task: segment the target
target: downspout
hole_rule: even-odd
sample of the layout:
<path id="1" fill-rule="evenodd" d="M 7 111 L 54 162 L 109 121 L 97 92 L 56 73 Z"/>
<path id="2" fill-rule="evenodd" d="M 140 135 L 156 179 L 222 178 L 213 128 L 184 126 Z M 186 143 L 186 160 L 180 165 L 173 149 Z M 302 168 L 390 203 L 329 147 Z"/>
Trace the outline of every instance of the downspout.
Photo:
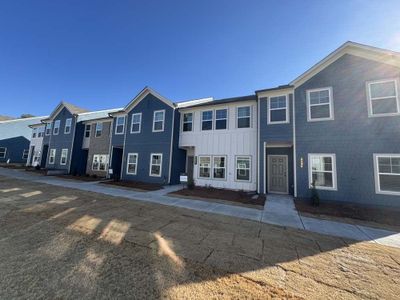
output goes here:
<path id="1" fill-rule="evenodd" d="M 114 125 L 114 119 L 112 116 L 111 120 L 110 127 L 109 149 L 108 153 L 109 157 L 109 160 L 107 169 L 107 173 L 106 178 L 109 179 L 110 177 L 109 171 L 110 167 L 112 164 L 111 143 L 112 145 L 112 136 L 114 132 L 113 123 Z M 124 123 L 124 130 L 126 130 L 126 127 Z"/>
<path id="2" fill-rule="evenodd" d="M 256 149 L 257 173 L 256 179 L 257 189 L 257 193 L 260 193 L 260 159 L 259 155 L 260 139 L 260 100 L 258 94 L 257 97 L 257 145 Z"/>
<path id="3" fill-rule="evenodd" d="M 174 136 L 174 124 L 175 112 L 175 108 L 173 108 L 172 123 L 172 128 L 171 141 L 170 150 L 169 167 L 168 184 L 170 184 L 171 180 L 172 161 L 173 144 Z"/>

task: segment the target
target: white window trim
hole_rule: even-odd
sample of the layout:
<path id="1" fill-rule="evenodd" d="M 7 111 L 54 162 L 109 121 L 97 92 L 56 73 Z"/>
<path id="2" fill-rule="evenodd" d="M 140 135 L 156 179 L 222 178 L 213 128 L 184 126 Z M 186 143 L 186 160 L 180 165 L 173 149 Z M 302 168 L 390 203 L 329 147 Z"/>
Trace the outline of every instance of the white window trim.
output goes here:
<path id="1" fill-rule="evenodd" d="M 132 113 L 131 120 L 131 124 L 130 133 L 133 134 L 140 133 L 141 131 L 142 115 L 142 113 L 134 113 L 133 115 Z M 136 115 L 140 115 L 140 122 L 138 123 L 133 123 L 134 119 L 135 114 Z M 139 124 L 139 128 L 138 131 L 133 131 L 133 125 L 135 124 Z M 153 118 L 154 120 L 154 116 L 153 114 Z M 153 121 L 153 125 L 154 127 L 154 123 Z"/>
<path id="2" fill-rule="evenodd" d="M 212 156 L 211 165 L 211 178 L 209 179 L 221 181 L 226 181 L 227 179 L 227 155 L 214 155 Z M 220 178 L 214 177 L 214 158 L 219 158 L 224 157 L 225 159 L 225 166 L 223 168 L 219 167 L 215 169 L 223 169 L 225 170 L 224 175 L 225 175 L 224 178 Z"/>
<path id="3" fill-rule="evenodd" d="M 96 138 L 100 138 L 103 134 L 103 126 L 104 126 L 103 122 L 96 122 L 94 137 Z M 98 132 L 97 128 L 98 124 L 102 124 L 100 134 L 101 135 L 97 136 L 97 132 Z"/>
<path id="4" fill-rule="evenodd" d="M 151 153 L 150 157 L 150 161 L 149 176 L 152 177 L 161 177 L 162 175 L 162 168 L 163 158 L 163 154 L 161 153 Z M 153 164 L 152 163 L 152 159 L 154 155 L 160 156 L 161 158 L 160 169 L 160 173 L 159 175 L 155 175 L 151 173 L 151 168 Z"/>
<path id="5" fill-rule="evenodd" d="M 336 158 L 336 154 L 330 153 L 309 153 L 308 156 L 308 177 L 309 187 L 311 190 L 312 186 L 312 172 L 311 157 L 316 156 L 331 157 L 332 161 L 332 174 L 333 186 L 331 187 L 316 186 L 315 188 L 319 190 L 323 190 L 336 191 L 338 190 L 337 185 L 337 179 Z"/>
<path id="6" fill-rule="evenodd" d="M 0 156 L 0 158 L 4 158 L 2 159 L 6 158 L 7 152 L 7 147 L 0 147 L 0 148 L 4 148 L 4 155 L 2 156 Z"/>
<path id="7" fill-rule="evenodd" d="M 54 165 L 55 163 L 56 154 L 56 150 L 57 149 L 53 148 L 48 151 L 50 151 L 49 154 L 49 159 L 48 164 Z M 50 155 L 52 154 L 52 150 L 54 150 L 54 156 Z M 53 160 L 51 163 L 51 159 L 53 156 Z"/>
<path id="8" fill-rule="evenodd" d="M 67 118 L 65 122 L 64 133 L 65 134 L 69 134 L 71 133 L 72 123 L 72 118 Z M 67 121 L 70 120 L 70 124 L 71 125 L 67 126 Z M 67 128 L 69 129 L 67 133 Z"/>
<path id="9" fill-rule="evenodd" d="M 92 125 L 90 124 L 85 124 L 84 134 L 84 138 L 89 138 L 90 138 L 91 134 Z M 89 136 L 87 137 L 86 134 L 88 132 L 89 132 Z M 87 126 L 89 126 L 89 131 L 87 128 Z"/>
<path id="10" fill-rule="evenodd" d="M 252 180 L 252 157 L 248 155 L 236 155 L 235 158 L 235 181 L 240 182 L 251 182 Z M 249 161 L 249 180 L 245 180 L 239 179 L 237 177 L 237 173 L 238 167 L 237 163 L 238 159 L 248 159 Z"/>
<path id="11" fill-rule="evenodd" d="M 67 164 L 68 156 L 68 150 L 69 149 L 65 148 L 61 150 L 60 163 L 60 165 L 65 165 Z M 62 162 L 63 157 L 63 153 L 66 152 L 65 159 L 65 163 Z"/>
<path id="12" fill-rule="evenodd" d="M 23 150 L 22 159 L 28 159 L 29 155 L 29 151 L 31 151 L 29 149 L 25 149 Z M 26 157 L 24 157 L 25 155 L 26 152 Z"/>
<path id="13" fill-rule="evenodd" d="M 131 175 L 137 175 L 138 163 L 138 155 L 139 157 L 138 153 L 128 153 L 127 159 L 126 174 Z M 131 164 L 135 164 L 133 163 L 129 163 L 129 157 L 132 156 L 136 156 L 136 165 L 135 172 L 131 172 L 127 171 L 129 170 L 129 165 Z"/>
<path id="14" fill-rule="evenodd" d="M 375 153 L 373 154 L 374 166 L 374 172 L 375 190 L 376 194 L 393 195 L 400 196 L 400 192 L 388 191 L 382 191 L 380 188 L 380 181 L 379 174 L 380 176 L 379 169 L 378 158 L 383 157 L 393 157 L 400 158 L 400 154 L 399 153 L 395 154 L 385 154 Z M 400 175 L 395 175 L 391 174 L 391 175 L 396 176 L 400 176 Z"/>
<path id="15" fill-rule="evenodd" d="M 165 110 L 158 110 L 153 112 L 153 121 L 152 132 L 162 132 L 164 131 L 165 117 Z M 156 113 L 158 113 L 161 112 L 163 113 L 162 125 L 162 129 L 158 130 L 155 130 L 155 117 Z M 161 121 L 156 121 L 159 122 Z"/>
<path id="16" fill-rule="evenodd" d="M 193 132 L 194 130 L 194 117 L 195 113 L 193 112 L 182 112 L 182 117 L 181 132 L 184 133 Z M 184 115 L 186 114 L 191 114 L 192 116 L 192 121 L 190 122 L 185 122 L 184 119 Z M 184 124 L 187 123 L 191 123 L 192 125 L 192 130 L 188 131 L 184 131 Z"/>
<path id="17" fill-rule="evenodd" d="M 46 136 L 50 136 L 51 135 L 52 127 L 52 123 L 50 122 L 48 123 L 46 123 L 45 130 L 45 134 Z"/>
<path id="18" fill-rule="evenodd" d="M 108 168 L 109 160 L 109 155 L 107 154 L 95 154 L 93 155 L 92 164 L 92 171 L 102 172 L 106 172 Z M 104 165 L 105 163 L 105 169 L 103 170 L 100 169 L 100 157 L 101 157 L 104 156 L 105 158 Z M 98 163 L 98 167 L 96 168 L 94 168 L 94 162 L 96 157 L 97 157 Z"/>
<path id="19" fill-rule="evenodd" d="M 400 114 L 400 102 L 398 86 L 399 86 L 397 78 L 388 78 L 390 79 L 386 79 L 371 81 L 366 82 L 367 96 L 368 116 L 369 117 L 379 117 L 392 116 L 396 116 Z M 371 95 L 371 91 L 370 87 L 372 83 L 373 84 L 386 83 L 387 82 L 394 82 L 395 84 L 396 99 L 397 107 L 397 113 L 387 113 L 373 114 L 372 105 L 372 101 L 374 101 L 387 98 L 393 98 L 391 97 L 381 97 L 372 99 Z"/>
<path id="20" fill-rule="evenodd" d="M 94 165 L 95 159 L 97 156 L 98 164 L 99 165 L 99 158 L 98 156 L 100 155 L 95 154 L 93 155 L 92 164 L 92 171 L 98 171 L 99 169 L 99 167 L 98 168 L 94 168 Z"/>
<path id="21" fill-rule="evenodd" d="M 252 124 L 252 118 L 253 113 L 252 110 L 252 106 L 250 105 L 244 105 L 242 106 L 237 106 L 236 109 L 236 129 L 243 130 L 249 129 L 253 127 Z M 238 124 L 239 122 L 239 116 L 238 114 L 239 108 L 245 108 L 248 107 L 249 109 L 249 114 L 250 112 L 249 119 L 249 127 L 239 128 Z M 246 117 L 240 117 L 243 118 L 248 118 Z"/>
<path id="22" fill-rule="evenodd" d="M 268 97 L 267 102 L 268 113 L 267 114 L 267 124 L 272 124 L 270 125 L 277 124 L 288 124 L 289 122 L 289 103 L 288 98 L 289 98 L 287 94 L 283 95 L 279 95 Z M 286 117 L 284 121 L 271 121 L 271 111 L 277 110 L 281 110 L 284 108 L 271 108 L 271 98 L 276 98 L 279 97 L 285 97 L 286 108 L 285 109 L 285 115 Z"/>
<path id="23" fill-rule="evenodd" d="M 214 125 L 215 121 L 214 123 L 215 117 L 215 113 L 213 109 L 207 109 L 209 110 L 204 110 L 200 112 L 200 131 L 203 131 L 208 132 L 213 131 L 215 127 Z M 202 123 L 203 125 L 203 112 L 207 112 L 210 111 L 212 112 L 212 116 L 211 121 L 212 126 L 210 130 L 203 130 Z M 211 120 L 205 120 L 208 122 Z"/>
<path id="24" fill-rule="evenodd" d="M 60 131 L 61 121 L 59 120 L 55 120 L 54 123 L 53 131 L 53 135 L 58 135 Z M 55 131 L 56 127 L 58 131 L 57 132 L 56 134 Z M 56 126 L 56 122 L 57 123 L 59 124 L 57 128 Z"/>
<path id="25" fill-rule="evenodd" d="M 308 122 L 312 122 L 325 121 L 334 120 L 334 108 L 333 91 L 332 87 L 326 87 L 322 88 L 312 89 L 306 90 L 307 115 L 307 120 Z M 311 92 L 315 92 L 324 91 L 324 90 L 328 90 L 329 96 L 329 104 L 317 104 L 311 105 L 310 102 L 310 94 Z M 329 108 L 330 116 L 326 118 L 311 118 L 311 107 L 314 106 L 321 106 L 324 105 L 329 105 Z"/>
<path id="26" fill-rule="evenodd" d="M 114 130 L 115 135 L 123 135 L 125 132 L 125 116 L 118 116 L 116 117 L 115 126 L 115 132 Z M 122 131 L 123 132 L 117 132 L 117 129 L 119 125 L 118 124 L 118 120 L 119 118 L 123 118 Z"/>
<path id="27" fill-rule="evenodd" d="M 212 179 L 213 173 L 212 175 L 213 169 L 212 171 L 213 163 L 212 156 L 208 155 L 199 155 L 198 158 L 198 178 L 203 179 L 209 180 Z M 201 170 L 201 162 L 200 164 L 201 158 L 209 158 L 210 160 L 210 176 L 208 177 L 202 177 L 200 174 Z"/>
<path id="28" fill-rule="evenodd" d="M 215 117 L 215 121 L 214 119 L 215 125 L 215 130 L 220 131 L 224 130 L 228 130 L 229 124 L 229 109 L 226 107 L 222 107 L 224 108 L 219 108 L 215 109 L 214 113 Z M 217 120 L 226 120 L 226 128 L 222 129 L 218 129 L 216 128 Z M 223 118 L 217 119 L 217 111 L 219 110 L 226 110 L 226 118 Z"/>

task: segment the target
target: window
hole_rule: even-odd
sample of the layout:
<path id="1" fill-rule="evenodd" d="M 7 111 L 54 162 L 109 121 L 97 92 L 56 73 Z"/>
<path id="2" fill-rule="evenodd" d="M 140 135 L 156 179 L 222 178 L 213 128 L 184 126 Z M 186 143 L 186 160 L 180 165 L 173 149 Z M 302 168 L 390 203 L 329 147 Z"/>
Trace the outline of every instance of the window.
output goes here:
<path id="1" fill-rule="evenodd" d="M 250 156 L 237 156 L 235 166 L 236 164 L 236 180 L 239 181 L 250 181 L 251 160 Z"/>
<path id="2" fill-rule="evenodd" d="M 268 103 L 268 124 L 277 124 L 288 123 L 289 119 L 287 95 L 282 96 L 270 97 Z"/>
<path id="3" fill-rule="evenodd" d="M 0 158 L 5 158 L 6 156 L 7 148 L 5 147 L 0 147 Z"/>
<path id="4" fill-rule="evenodd" d="M 124 132 L 125 120 L 125 116 L 120 116 L 116 118 L 115 134 L 117 135 L 119 134 L 123 134 Z"/>
<path id="5" fill-rule="evenodd" d="M 213 159 L 213 178 L 216 179 L 226 179 L 226 157 L 224 156 L 214 156 Z"/>
<path id="6" fill-rule="evenodd" d="M 202 112 L 202 116 L 201 123 L 202 123 L 201 127 L 202 131 L 211 130 L 212 130 L 213 116 L 213 111 L 204 111 Z"/>
<path id="7" fill-rule="evenodd" d="M 319 89 L 307 90 L 307 115 L 308 121 L 314 121 L 333 120 L 334 118 L 333 108 L 332 93 L 332 88 L 323 88 Z"/>
<path id="8" fill-rule="evenodd" d="M 186 132 L 193 131 L 193 113 L 184 113 L 183 116 L 183 131 Z"/>
<path id="9" fill-rule="evenodd" d="M 376 191 L 377 193 L 390 194 L 400 195 L 400 154 L 374 154 L 375 166 L 375 177 Z"/>
<path id="10" fill-rule="evenodd" d="M 159 177 L 161 176 L 162 162 L 162 154 L 151 154 L 150 161 L 150 176 L 154 176 Z"/>
<path id="11" fill-rule="evenodd" d="M 96 126 L 95 137 L 100 137 L 102 134 L 103 124 L 102 122 L 98 122 L 97 124 L 96 122 Z"/>
<path id="12" fill-rule="evenodd" d="M 154 111 L 153 120 L 153 132 L 157 132 L 164 131 L 164 124 L 165 110 L 160 110 L 162 111 Z"/>
<path id="13" fill-rule="evenodd" d="M 237 128 L 250 128 L 251 122 L 251 110 L 250 106 L 245 106 L 247 107 L 238 107 L 237 110 Z"/>
<path id="14" fill-rule="evenodd" d="M 71 131 L 72 118 L 68 118 L 67 120 L 66 118 L 65 127 L 64 134 L 69 134 Z"/>
<path id="15" fill-rule="evenodd" d="M 384 80 L 380 81 L 368 82 L 368 104 L 369 116 L 381 116 L 397 114 L 400 112 L 399 101 L 397 86 L 397 80 L 391 79 L 393 80 Z"/>
<path id="16" fill-rule="evenodd" d="M 141 129 L 141 125 L 142 113 L 134 113 L 136 114 L 132 114 L 131 125 L 131 133 L 140 133 Z"/>
<path id="17" fill-rule="evenodd" d="M 227 109 L 219 109 L 215 111 L 216 118 L 215 121 L 215 129 L 218 130 L 223 129 L 227 129 L 227 113 L 228 115 Z"/>
<path id="18" fill-rule="evenodd" d="M 200 166 L 199 171 L 199 177 L 202 178 L 210 178 L 211 176 L 211 157 L 209 156 L 200 156 L 199 159 Z"/>
<path id="19" fill-rule="evenodd" d="M 25 149 L 23 150 L 22 159 L 27 159 L 29 154 L 29 149 Z"/>
<path id="20" fill-rule="evenodd" d="M 54 124 L 53 135 L 58 135 L 59 133 L 60 124 L 60 120 L 56 120 L 55 122 L 54 120 Z"/>
<path id="21" fill-rule="evenodd" d="M 55 160 L 56 153 L 56 149 L 50 149 L 49 158 L 49 164 L 54 164 Z"/>
<path id="22" fill-rule="evenodd" d="M 134 175 L 138 174 L 137 173 L 138 155 L 137 153 L 129 153 L 128 155 L 127 170 L 127 174 Z"/>
<path id="23" fill-rule="evenodd" d="M 95 154 L 93 157 L 92 170 L 95 171 L 106 171 L 108 167 L 109 157 L 108 155 L 102 155 Z"/>
<path id="24" fill-rule="evenodd" d="M 46 126 L 46 131 L 45 132 L 46 136 L 50 135 L 51 134 L 52 124 L 53 123 L 47 123 Z"/>
<path id="25" fill-rule="evenodd" d="M 309 154 L 309 186 L 312 187 L 314 181 L 316 189 L 337 190 L 336 179 L 336 159 L 335 154 Z"/>
<path id="26" fill-rule="evenodd" d="M 32 138 L 36 138 L 37 132 L 37 128 L 33 128 L 32 133 Z"/>
<path id="27" fill-rule="evenodd" d="M 44 136 L 44 127 L 43 126 L 38 128 L 38 132 L 37 137 L 39 138 Z"/>
<path id="28" fill-rule="evenodd" d="M 86 124 L 85 127 L 85 138 L 89 138 L 90 136 L 91 129 L 91 125 L 90 124 Z"/>
<path id="29" fill-rule="evenodd" d="M 62 149 L 61 154 L 60 161 L 60 165 L 66 165 L 67 161 L 68 151 L 68 149 Z"/>

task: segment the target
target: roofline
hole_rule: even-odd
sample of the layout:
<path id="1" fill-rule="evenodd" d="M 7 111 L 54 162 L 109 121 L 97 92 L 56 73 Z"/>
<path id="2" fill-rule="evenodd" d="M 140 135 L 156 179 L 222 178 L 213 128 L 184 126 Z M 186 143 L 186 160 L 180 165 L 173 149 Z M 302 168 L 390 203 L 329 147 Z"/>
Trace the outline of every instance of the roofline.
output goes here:
<path id="1" fill-rule="evenodd" d="M 20 118 L 9 120 L 0 121 L 0 124 L 12 122 L 16 122 L 25 120 L 36 119 L 42 119 L 47 117 L 45 116 L 39 116 L 37 117 L 21 118 Z"/>
<path id="2" fill-rule="evenodd" d="M 86 115 L 96 113 L 98 113 L 110 111 L 117 110 L 115 111 L 120 110 L 124 108 L 116 108 L 114 109 L 110 109 L 98 110 L 86 112 L 77 114 L 75 114 L 79 116 Z"/>
<path id="3" fill-rule="evenodd" d="M 193 108 L 209 106 L 220 105 L 234 103 L 249 101 L 257 101 L 257 95 L 253 94 L 255 95 L 250 95 L 235 97 L 219 99 L 194 105 L 190 106 L 180 107 L 182 108 L 177 107 L 181 110 L 184 110 Z M 218 103 L 221 101 L 223 103 Z"/>
<path id="4" fill-rule="evenodd" d="M 256 94 L 263 92 L 275 91 L 280 90 L 292 89 L 295 87 L 292 85 L 282 85 L 277 87 L 271 88 L 270 88 L 258 90 L 255 91 Z"/>
<path id="5" fill-rule="evenodd" d="M 152 94 L 166 104 L 173 108 L 175 108 L 175 104 L 171 101 L 157 92 L 155 90 L 148 86 L 146 86 L 122 109 L 126 112 L 130 111 L 134 107 L 136 106 L 135 102 L 139 99 L 140 99 L 139 102 L 148 94 Z M 143 98 L 140 97 L 144 96 L 143 97 Z"/>

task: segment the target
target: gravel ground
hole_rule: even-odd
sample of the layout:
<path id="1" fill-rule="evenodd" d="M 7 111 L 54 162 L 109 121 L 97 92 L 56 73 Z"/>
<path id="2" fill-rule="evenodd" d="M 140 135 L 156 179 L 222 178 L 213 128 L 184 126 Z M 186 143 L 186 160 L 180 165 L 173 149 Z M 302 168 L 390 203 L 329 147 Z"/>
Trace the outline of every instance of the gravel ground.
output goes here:
<path id="1" fill-rule="evenodd" d="M 363 299 L 396 299 L 400 293 L 400 250 L 371 243 L 363 243 L 235 218 L 146 203 L 8 178 L 0 177 L 0 299 L 23 298 L 101 299 L 108 298 L 169 298 L 173 299 L 204 298 L 248 298 Z"/>

